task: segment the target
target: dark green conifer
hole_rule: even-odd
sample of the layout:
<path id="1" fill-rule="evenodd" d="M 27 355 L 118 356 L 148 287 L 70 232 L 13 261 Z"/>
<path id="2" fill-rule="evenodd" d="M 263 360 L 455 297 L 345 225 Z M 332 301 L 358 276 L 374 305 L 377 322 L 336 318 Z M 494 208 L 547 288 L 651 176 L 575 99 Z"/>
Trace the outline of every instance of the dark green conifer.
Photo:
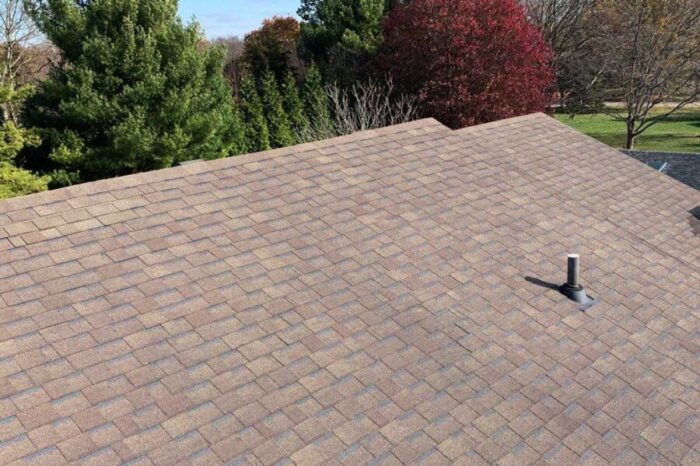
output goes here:
<path id="1" fill-rule="evenodd" d="M 290 71 L 287 75 L 282 87 L 283 106 L 287 115 L 295 138 L 295 142 L 303 142 L 308 139 L 309 121 L 304 109 L 304 104 L 299 93 L 296 80 Z"/>
<path id="2" fill-rule="evenodd" d="M 282 97 L 279 92 L 277 81 L 273 73 L 269 71 L 264 76 L 262 82 L 262 99 L 264 112 L 270 136 L 270 143 L 273 148 L 284 147 L 291 145 L 295 142 L 288 118 L 283 107 Z"/>
<path id="3" fill-rule="evenodd" d="M 332 133 L 332 124 L 327 93 L 324 87 L 322 77 L 318 68 L 314 63 L 308 69 L 304 85 L 304 102 L 311 129 L 316 139 L 326 137 Z"/>
<path id="4" fill-rule="evenodd" d="M 255 85 L 253 78 L 249 75 L 244 75 L 241 81 L 239 96 L 239 105 L 244 126 L 246 147 L 249 152 L 255 152 L 270 149 L 270 134 L 264 114 L 263 106 Z"/>
<path id="5" fill-rule="evenodd" d="M 240 151 L 229 88 L 223 76 L 223 50 L 202 45 L 203 36 L 197 24 L 183 24 L 178 15 L 177 0 L 103 0 L 97 1 L 57 0 L 27 3 L 33 18 L 43 33 L 60 51 L 62 60 L 25 106 L 25 124 L 38 128 L 44 143 L 29 155 L 31 165 L 61 170 L 71 179 L 89 180 L 166 167 L 182 161 L 223 157 Z"/>

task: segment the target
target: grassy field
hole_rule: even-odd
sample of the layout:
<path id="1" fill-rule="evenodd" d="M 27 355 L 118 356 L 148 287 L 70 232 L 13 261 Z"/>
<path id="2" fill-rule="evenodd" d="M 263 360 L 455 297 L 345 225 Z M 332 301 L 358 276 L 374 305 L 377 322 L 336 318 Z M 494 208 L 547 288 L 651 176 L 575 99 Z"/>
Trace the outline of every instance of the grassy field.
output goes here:
<path id="1" fill-rule="evenodd" d="M 696 107 L 691 109 L 686 109 L 673 115 L 666 120 L 654 125 L 637 138 L 635 146 L 637 150 L 677 152 L 689 152 L 700 153 L 700 108 Z M 556 114 L 555 118 L 562 122 L 599 140 L 615 148 L 623 148 L 625 141 L 625 122 L 617 121 L 610 116 L 603 114 L 586 114 L 578 115 L 572 120 L 565 114 Z"/>

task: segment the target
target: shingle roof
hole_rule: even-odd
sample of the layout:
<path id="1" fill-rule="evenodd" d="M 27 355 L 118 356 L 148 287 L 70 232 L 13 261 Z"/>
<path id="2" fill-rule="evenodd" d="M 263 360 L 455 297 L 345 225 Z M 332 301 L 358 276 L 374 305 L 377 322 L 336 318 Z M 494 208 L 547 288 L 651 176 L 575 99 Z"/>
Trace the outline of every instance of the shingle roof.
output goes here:
<path id="1" fill-rule="evenodd" d="M 74 460 L 90 464 L 280 464 L 449 463 L 637 463 L 651 461 L 697 464 L 700 456 L 700 367 L 698 362 L 700 222 L 693 214 L 700 205 L 700 193 L 542 115 L 532 115 L 452 132 L 431 119 L 301 146 L 93 183 L 0 202 L 0 464 L 60 464 Z M 584 312 L 546 284 L 564 282 L 566 253 L 571 251 L 582 254 L 584 283 L 598 304 Z"/>
<path id="2" fill-rule="evenodd" d="M 700 190 L 700 154 L 694 153 L 677 153 L 657 152 L 631 151 L 623 150 L 622 152 L 643 163 L 649 163 L 656 162 L 667 163 L 663 173 L 697 190 Z"/>

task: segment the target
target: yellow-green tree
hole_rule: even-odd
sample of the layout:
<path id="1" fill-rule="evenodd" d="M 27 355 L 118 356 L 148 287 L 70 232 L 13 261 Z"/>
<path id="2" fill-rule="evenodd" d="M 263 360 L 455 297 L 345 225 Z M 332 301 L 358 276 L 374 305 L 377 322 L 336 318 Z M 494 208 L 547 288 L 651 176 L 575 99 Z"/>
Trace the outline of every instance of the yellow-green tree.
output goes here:
<path id="1" fill-rule="evenodd" d="M 24 128 L 7 118 L 0 125 L 0 199 L 23 195 L 46 190 L 48 186 L 49 177 L 39 177 L 27 170 L 15 166 L 17 156 L 25 147 L 38 145 L 40 141 L 36 131 Z M 17 88 L 12 85 L 0 84 L 0 106 L 16 108 L 21 101 L 34 90 L 28 85 Z"/>

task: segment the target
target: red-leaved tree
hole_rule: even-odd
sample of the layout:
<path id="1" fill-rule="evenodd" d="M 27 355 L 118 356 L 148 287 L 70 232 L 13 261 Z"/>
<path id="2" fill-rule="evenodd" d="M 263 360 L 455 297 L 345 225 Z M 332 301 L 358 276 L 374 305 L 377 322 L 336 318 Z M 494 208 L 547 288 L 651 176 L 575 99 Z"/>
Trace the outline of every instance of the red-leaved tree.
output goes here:
<path id="1" fill-rule="evenodd" d="M 418 96 L 423 115 L 434 117 L 452 128 L 461 127 L 544 110 L 549 102 L 554 80 L 554 73 L 551 65 L 553 54 L 537 29 L 527 21 L 524 10 L 517 0 L 413 0 L 405 5 L 395 7 L 385 22 L 385 42 L 377 64 L 382 71 L 390 73 L 403 91 Z"/>

